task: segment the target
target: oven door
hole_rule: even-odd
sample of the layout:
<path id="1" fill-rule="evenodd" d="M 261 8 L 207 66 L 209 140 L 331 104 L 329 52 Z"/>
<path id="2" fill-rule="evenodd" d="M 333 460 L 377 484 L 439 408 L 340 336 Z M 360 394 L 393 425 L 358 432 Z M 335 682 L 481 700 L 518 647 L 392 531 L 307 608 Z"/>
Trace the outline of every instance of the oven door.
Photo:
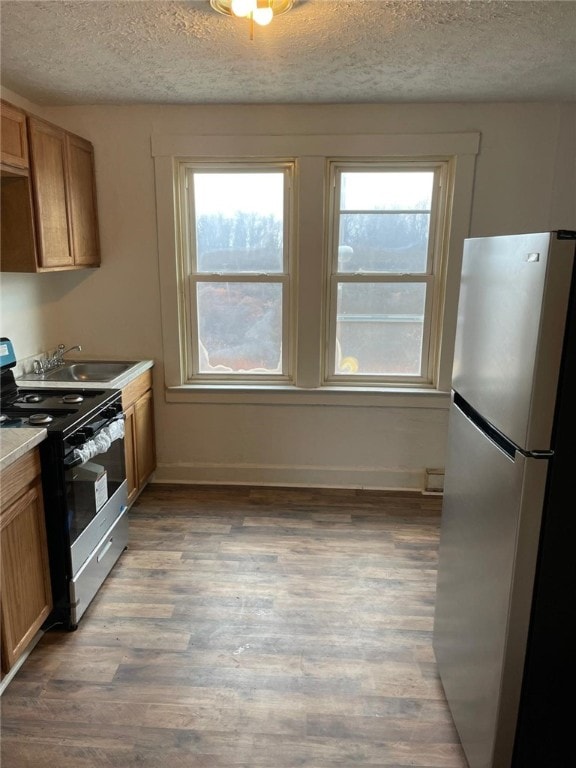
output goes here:
<path id="1" fill-rule="evenodd" d="M 120 415 L 100 426 L 87 441 L 78 445 L 68 453 L 64 462 L 67 526 L 69 537 L 71 560 L 71 578 L 74 579 L 127 508 L 127 488 L 124 452 L 124 416 Z"/>

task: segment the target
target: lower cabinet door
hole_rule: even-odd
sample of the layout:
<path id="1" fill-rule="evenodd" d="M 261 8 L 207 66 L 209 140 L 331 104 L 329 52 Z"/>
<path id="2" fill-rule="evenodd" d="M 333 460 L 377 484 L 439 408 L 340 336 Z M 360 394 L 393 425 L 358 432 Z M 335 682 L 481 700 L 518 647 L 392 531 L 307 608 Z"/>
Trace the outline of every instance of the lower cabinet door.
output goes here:
<path id="1" fill-rule="evenodd" d="M 155 469 L 156 465 L 153 401 L 152 390 L 148 390 L 135 404 L 135 424 L 136 446 L 137 470 L 137 479 L 138 487 L 142 488 L 149 478 Z"/>
<path id="2" fill-rule="evenodd" d="M 133 405 L 125 409 L 125 455 L 127 486 L 127 499 L 129 504 L 133 501 L 138 493 L 138 479 L 137 468 L 136 445 L 136 432 L 135 409 Z"/>
<path id="3" fill-rule="evenodd" d="M 49 568 L 41 485 L 39 481 L 3 511 L 0 520 L 0 543 L 2 599 L 1 603 L 2 635 L 2 666 L 4 673 L 10 669 L 26 649 L 52 609 Z"/>

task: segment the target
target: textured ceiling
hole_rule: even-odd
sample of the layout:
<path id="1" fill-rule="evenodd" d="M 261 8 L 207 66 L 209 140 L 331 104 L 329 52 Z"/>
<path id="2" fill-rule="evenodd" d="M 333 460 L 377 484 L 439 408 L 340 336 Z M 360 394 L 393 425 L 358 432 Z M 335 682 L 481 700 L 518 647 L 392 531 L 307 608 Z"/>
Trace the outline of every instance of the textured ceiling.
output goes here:
<path id="1" fill-rule="evenodd" d="M 275 19 L 269 27 L 257 29 L 251 42 L 248 22 L 215 13 L 207 0 L 168 2 L 161 0 L 50 0 L 46 2 L 2 0 L 0 7 L 1 39 L 1 82 L 7 88 L 41 105 L 97 104 L 324 103 L 498 101 L 576 101 L 576 1 L 469 0 L 296 0 L 293 10 Z"/>

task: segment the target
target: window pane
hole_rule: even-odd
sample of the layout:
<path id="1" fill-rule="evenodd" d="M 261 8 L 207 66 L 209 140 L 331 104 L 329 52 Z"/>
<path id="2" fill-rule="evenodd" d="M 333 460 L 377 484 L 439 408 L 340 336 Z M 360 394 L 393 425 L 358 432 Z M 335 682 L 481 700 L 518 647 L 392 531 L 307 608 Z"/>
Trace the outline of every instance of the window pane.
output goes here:
<path id="1" fill-rule="evenodd" d="M 282 288 L 281 284 L 253 283 L 210 282 L 197 284 L 197 299 L 199 334 L 199 373 L 254 373 L 258 374 L 281 373 L 282 335 Z"/>
<path id="2" fill-rule="evenodd" d="M 434 172 L 358 172 L 354 171 L 341 173 L 341 187 L 340 204 L 341 210 L 429 210 L 431 206 Z"/>
<path id="3" fill-rule="evenodd" d="M 282 172 L 268 173 L 207 173 L 195 172 L 193 177 L 196 224 L 196 242 L 197 272 L 210 273 L 220 272 L 235 273 L 255 272 L 260 273 L 279 273 L 283 271 L 283 236 L 284 176 Z"/>
<path id="4" fill-rule="evenodd" d="M 427 257 L 430 216 L 428 213 L 381 213 L 369 214 L 340 214 L 338 264 L 338 271 L 344 273 L 364 272 L 407 273 L 425 273 L 427 268 Z"/>
<path id="5" fill-rule="evenodd" d="M 343 283 L 338 286 L 337 309 L 337 352 L 334 373 L 342 375 L 356 374 L 373 375 L 420 375 L 425 299 L 425 284 L 405 284 Z"/>

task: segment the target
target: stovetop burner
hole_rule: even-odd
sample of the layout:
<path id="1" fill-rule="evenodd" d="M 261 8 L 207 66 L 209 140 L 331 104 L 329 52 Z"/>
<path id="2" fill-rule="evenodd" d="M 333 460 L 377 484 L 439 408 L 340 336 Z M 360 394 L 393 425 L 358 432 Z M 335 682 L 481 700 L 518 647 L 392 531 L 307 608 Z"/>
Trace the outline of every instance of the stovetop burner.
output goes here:
<path id="1" fill-rule="evenodd" d="M 29 416 L 28 420 L 31 425 L 36 426 L 42 426 L 46 425 L 50 423 L 54 420 L 54 417 L 48 414 L 42 413 L 34 413 Z"/>
<path id="2" fill-rule="evenodd" d="M 65 403 L 72 403 L 74 404 L 83 402 L 84 396 L 78 393 L 74 393 L 70 394 L 63 395 L 62 402 Z"/>
<path id="3" fill-rule="evenodd" d="M 42 398 L 40 394 L 35 393 L 31 393 L 23 396 L 20 401 L 23 402 L 34 403 L 41 402 Z"/>
<path id="4" fill-rule="evenodd" d="M 43 410 L 57 410 L 61 408 L 67 410 L 67 406 L 71 404 L 79 404 L 83 402 L 87 399 L 93 398 L 99 392 L 93 389 L 88 392 L 71 392 L 63 393 L 62 390 L 33 390 L 29 391 L 20 389 L 16 393 L 3 395 L 1 401 L 2 410 L 8 408 L 12 409 L 31 410 L 37 410 L 40 403 Z"/>

